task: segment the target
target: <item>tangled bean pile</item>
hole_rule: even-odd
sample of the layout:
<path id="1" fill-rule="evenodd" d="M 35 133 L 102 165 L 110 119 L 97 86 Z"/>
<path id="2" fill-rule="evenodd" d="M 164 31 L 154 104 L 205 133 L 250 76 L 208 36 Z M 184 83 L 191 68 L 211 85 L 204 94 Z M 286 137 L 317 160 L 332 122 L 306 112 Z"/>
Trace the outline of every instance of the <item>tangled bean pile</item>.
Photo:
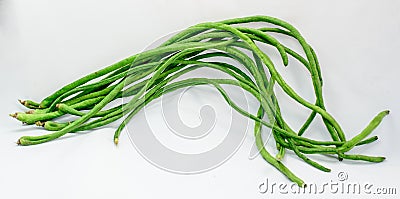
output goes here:
<path id="1" fill-rule="evenodd" d="M 198 24 L 178 33 L 156 48 L 139 53 L 110 66 L 88 75 L 65 86 L 38 103 L 30 100 L 20 101 L 25 107 L 32 109 L 24 113 L 16 113 L 10 115 L 28 125 L 35 124 L 53 132 L 45 135 L 35 136 L 23 136 L 18 141 L 18 145 L 32 145 L 44 143 L 58 138 L 68 133 L 75 133 L 94 129 L 106 125 L 122 118 L 124 120 L 114 134 L 114 141 L 117 145 L 120 133 L 128 122 L 144 107 L 152 101 L 167 93 L 190 86 L 201 85 L 211 85 L 217 89 L 229 105 L 241 114 L 255 121 L 254 135 L 257 147 L 262 157 L 299 186 L 304 186 L 304 182 L 289 170 L 282 162 L 286 150 L 291 150 L 300 158 L 312 166 L 328 173 L 330 169 L 308 158 L 306 154 L 332 154 L 340 161 L 346 159 L 374 162 L 381 162 L 386 158 L 347 153 L 354 147 L 377 141 L 377 136 L 367 138 L 389 112 L 385 111 L 378 114 L 363 131 L 351 139 L 347 140 L 339 123 L 326 111 L 322 93 L 322 79 L 320 67 L 315 52 L 296 29 L 290 24 L 279 19 L 267 16 L 253 16 L 226 20 L 218 22 L 210 22 Z M 277 70 L 269 55 L 260 49 L 260 45 L 271 46 L 277 50 L 285 66 L 289 64 L 289 55 L 300 62 L 310 74 L 315 95 L 315 102 L 309 102 L 296 93 L 285 81 Z M 293 130 L 285 121 L 281 113 L 278 100 L 274 92 L 276 86 L 281 87 L 284 92 L 298 103 L 312 111 L 308 118 L 298 131 Z M 251 114 L 234 103 L 221 85 L 231 85 L 239 87 L 253 95 L 259 102 L 260 106 L 256 115 Z M 302 136 L 317 115 L 322 119 L 332 140 L 324 141 L 307 138 Z M 231 78 L 225 79 L 197 78 L 187 78 L 178 81 L 177 78 L 198 68 L 208 68 L 228 74 Z M 278 152 L 276 157 L 270 154 L 265 148 L 261 133 L 263 126 L 271 128 Z M 278 41 L 271 33 L 278 34 L 296 40 L 302 49 L 302 53 L 296 52 Z M 227 58 L 237 61 L 247 72 L 234 65 L 221 61 L 207 61 L 207 58 L 221 58 Z M 129 102 L 110 108 L 104 108 L 115 100 L 125 97 L 131 97 Z M 64 115 L 70 115 L 79 116 L 76 120 L 65 123 L 54 121 Z M 252 22 L 261 23 L 267 27 L 251 28 L 245 25 Z M 245 53 L 251 51 L 252 57 Z"/>

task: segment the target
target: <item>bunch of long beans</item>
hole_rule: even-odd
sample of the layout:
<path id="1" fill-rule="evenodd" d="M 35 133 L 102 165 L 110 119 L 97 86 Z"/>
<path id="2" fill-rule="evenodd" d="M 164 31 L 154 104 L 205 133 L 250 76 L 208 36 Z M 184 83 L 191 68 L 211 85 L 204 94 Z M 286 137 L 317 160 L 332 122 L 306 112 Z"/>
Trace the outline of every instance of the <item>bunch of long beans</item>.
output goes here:
<path id="1" fill-rule="evenodd" d="M 367 144 L 378 140 L 377 136 L 367 138 L 389 112 L 385 111 L 379 113 L 361 133 L 348 141 L 339 123 L 326 111 L 322 93 L 322 78 L 319 63 L 315 52 L 296 29 L 288 23 L 276 18 L 265 16 L 253 16 L 214 22 L 202 23 L 191 27 L 175 35 L 156 48 L 135 55 L 88 75 L 69 84 L 47 97 L 39 103 L 30 100 L 20 101 L 25 107 L 32 109 L 24 113 L 16 113 L 11 115 L 26 124 L 36 124 L 54 133 L 37 136 L 23 136 L 16 142 L 20 145 L 34 145 L 50 141 L 69 133 L 74 133 L 94 129 L 124 118 L 114 135 L 114 141 L 117 145 L 120 133 L 128 122 L 146 105 L 164 94 L 187 87 L 197 85 L 211 85 L 219 91 L 229 105 L 241 114 L 255 121 L 254 133 L 257 147 L 264 159 L 279 170 L 291 180 L 300 186 L 304 186 L 304 182 L 290 171 L 281 161 L 285 154 L 285 150 L 291 150 L 300 158 L 312 166 L 328 173 L 330 169 L 308 158 L 306 154 L 330 154 L 335 156 L 340 160 L 346 159 L 379 162 L 383 161 L 385 157 L 377 157 L 346 153 L 356 146 Z M 260 45 L 266 45 L 274 48 L 278 51 L 284 65 L 288 65 L 289 55 L 300 62 L 310 74 L 315 95 L 315 102 L 309 102 L 296 93 L 285 81 L 275 67 L 270 57 L 260 49 Z M 293 130 L 285 121 L 281 113 L 279 102 L 274 92 L 275 85 L 281 87 L 286 94 L 298 103 L 312 111 L 307 119 L 298 131 Z M 256 115 L 249 113 L 234 103 L 221 85 L 231 85 L 239 87 L 253 95 L 260 103 L 259 109 Z M 332 140 L 328 141 L 315 140 L 302 136 L 317 115 L 321 117 Z M 190 78 L 176 80 L 182 75 L 203 67 L 220 71 L 230 76 L 230 79 Z M 271 128 L 278 152 L 274 158 L 265 148 L 261 133 L 263 126 Z M 271 33 L 277 34 L 294 39 L 300 44 L 303 52 L 298 53 L 278 41 Z M 209 61 L 209 58 L 222 58 L 233 60 L 240 64 L 247 72 L 225 61 Z M 111 102 L 126 97 L 132 98 L 127 102 L 111 108 L 106 108 Z M 78 116 L 77 120 L 66 122 L 58 122 L 54 120 L 66 115 Z M 244 25 L 252 22 L 256 22 L 267 26 L 259 28 L 251 28 Z"/>

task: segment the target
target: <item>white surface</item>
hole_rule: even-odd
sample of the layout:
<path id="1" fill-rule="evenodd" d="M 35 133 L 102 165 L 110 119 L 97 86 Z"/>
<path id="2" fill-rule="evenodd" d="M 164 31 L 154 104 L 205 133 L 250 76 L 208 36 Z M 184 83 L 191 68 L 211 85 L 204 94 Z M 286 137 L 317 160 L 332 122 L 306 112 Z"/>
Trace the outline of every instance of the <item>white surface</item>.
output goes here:
<path id="1" fill-rule="evenodd" d="M 179 175 L 166 172 L 151 165 L 136 152 L 125 133 L 121 137 L 119 146 L 115 147 L 111 140 L 115 125 L 80 136 L 62 139 L 41 145 L 28 147 L 19 147 L 14 143 L 21 135 L 32 135 L 44 132 L 32 127 L 24 126 L 8 117 L 8 114 L 22 109 L 16 100 L 26 98 L 39 100 L 63 85 L 79 77 L 141 50 L 159 37 L 200 22 L 218 20 L 235 17 L 260 14 L 278 17 L 296 26 L 318 53 L 325 82 L 324 93 L 327 108 L 350 136 L 360 132 L 374 115 L 386 108 L 392 112 L 372 134 L 380 137 L 379 142 L 355 151 L 366 154 L 387 156 L 387 160 L 379 164 L 369 164 L 350 162 L 339 162 L 315 157 L 332 169 L 332 173 L 322 173 L 297 160 L 291 153 L 283 160 L 297 174 L 307 182 L 317 182 L 321 184 L 337 179 L 337 173 L 343 171 L 348 173 L 350 182 L 368 182 L 383 187 L 396 187 L 400 193 L 398 169 L 400 165 L 399 150 L 400 113 L 398 85 L 399 81 L 398 52 L 400 48 L 400 3 L 396 1 L 221 1 L 202 0 L 170 1 L 163 0 L 138 2 L 130 1 L 22 1 L 0 0 L 0 83 L 2 90 L 0 117 L 0 198 L 156 198 L 160 197 L 193 198 L 288 198 L 294 195 L 260 194 L 257 186 L 267 178 L 276 182 L 288 182 L 285 177 L 260 158 L 249 160 L 248 155 L 253 141 L 251 131 L 239 151 L 226 163 L 212 171 L 196 175 Z M 326 198 L 361 198 L 357 195 L 326 194 Z M 300 122 L 295 119 L 300 112 L 287 116 L 295 126 Z M 301 194 L 300 198 L 319 198 L 322 196 Z"/>

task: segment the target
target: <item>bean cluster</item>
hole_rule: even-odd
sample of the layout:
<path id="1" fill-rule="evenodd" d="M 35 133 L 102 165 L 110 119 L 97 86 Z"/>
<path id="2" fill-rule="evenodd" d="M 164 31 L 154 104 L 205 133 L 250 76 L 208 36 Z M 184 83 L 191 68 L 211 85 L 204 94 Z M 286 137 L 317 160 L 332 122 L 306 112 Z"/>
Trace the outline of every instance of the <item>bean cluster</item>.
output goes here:
<path id="1" fill-rule="evenodd" d="M 76 133 L 101 127 L 123 118 L 122 122 L 114 134 L 114 143 L 118 144 L 119 135 L 129 121 L 146 105 L 164 94 L 187 87 L 199 85 L 210 85 L 216 88 L 230 106 L 243 115 L 255 121 L 254 132 L 257 147 L 262 157 L 299 186 L 304 186 L 304 182 L 287 168 L 282 162 L 286 150 L 291 150 L 296 155 L 310 165 L 328 173 L 330 169 L 307 157 L 307 154 L 327 154 L 341 160 L 346 159 L 373 162 L 381 162 L 386 158 L 346 153 L 354 147 L 377 141 L 377 136 L 367 138 L 389 112 L 385 110 L 376 116 L 361 133 L 348 140 L 339 124 L 332 115 L 328 113 L 325 107 L 322 92 L 323 81 L 316 53 L 300 34 L 298 30 L 288 23 L 277 18 L 266 16 L 251 16 L 215 22 L 202 23 L 188 28 L 175 35 L 156 48 L 139 53 L 68 84 L 38 103 L 30 100 L 19 101 L 30 110 L 24 113 L 19 112 L 10 115 L 26 124 L 36 124 L 53 133 L 37 136 L 23 136 L 16 142 L 20 145 L 32 145 L 44 143 L 58 138 L 68 133 Z M 275 67 L 271 57 L 261 50 L 262 45 L 269 46 L 277 50 L 285 66 L 289 65 L 289 56 L 300 62 L 310 74 L 315 96 L 315 102 L 306 101 L 290 87 Z M 311 110 L 311 114 L 297 132 L 291 128 L 282 116 L 278 100 L 274 91 L 275 86 L 280 87 L 287 95 L 303 106 Z M 258 100 L 260 105 L 256 115 L 250 113 L 238 106 L 221 85 L 236 86 L 248 92 Z M 330 142 L 308 138 L 303 135 L 317 115 L 321 118 L 331 138 Z M 201 78 L 191 78 L 177 79 L 183 75 L 200 68 L 208 68 L 227 74 L 230 78 L 223 79 Z M 271 155 L 265 148 L 261 133 L 263 125 L 271 129 L 277 150 L 277 156 Z M 281 43 L 272 35 L 277 35 L 295 40 L 300 45 L 303 52 L 298 53 Z M 127 97 L 131 98 L 128 102 L 111 108 L 106 108 L 112 101 Z M 58 123 L 57 119 L 66 115 L 78 116 L 76 120 Z M 210 58 L 221 58 L 234 60 L 240 67 L 221 61 L 210 61 Z M 253 22 L 263 24 L 262 28 L 252 28 L 246 25 Z"/>

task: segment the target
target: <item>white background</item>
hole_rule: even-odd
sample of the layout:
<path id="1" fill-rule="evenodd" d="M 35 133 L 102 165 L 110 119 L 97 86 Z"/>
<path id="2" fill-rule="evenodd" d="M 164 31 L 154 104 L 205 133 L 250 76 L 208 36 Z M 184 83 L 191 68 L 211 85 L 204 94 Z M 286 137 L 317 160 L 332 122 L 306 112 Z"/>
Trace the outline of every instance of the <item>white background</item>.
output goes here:
<path id="1" fill-rule="evenodd" d="M 387 160 L 379 164 L 368 164 L 348 161 L 340 162 L 324 158 L 315 158 L 332 169 L 332 173 L 324 173 L 307 166 L 289 153 L 284 161 L 290 168 L 307 182 L 322 183 L 337 179 L 337 173 L 341 171 L 348 173 L 349 181 L 362 183 L 369 182 L 377 187 L 396 187 L 400 193 L 399 173 L 400 159 L 399 154 L 400 112 L 398 88 L 400 84 L 398 59 L 400 46 L 400 1 L 252 1 L 171 0 L 139 1 L 60 1 L 40 0 L 34 1 L 0 0 L 0 83 L 1 87 L 0 132 L 0 198 L 171 198 L 288 198 L 293 196 L 260 194 L 257 186 L 267 178 L 275 182 L 289 182 L 285 177 L 260 158 L 249 160 L 248 155 L 253 141 L 250 130 L 240 150 L 226 163 L 212 171 L 196 175 L 180 175 L 168 173 L 153 166 L 140 156 L 132 146 L 126 133 L 122 134 L 118 148 L 112 143 L 112 135 L 117 124 L 85 134 L 58 140 L 38 146 L 18 147 L 15 143 L 20 136 L 44 133 L 34 127 L 24 126 L 8 117 L 9 113 L 23 110 L 16 100 L 28 98 L 38 101 L 66 83 L 130 55 L 139 52 L 158 38 L 197 23 L 257 14 L 274 16 L 285 20 L 296 26 L 317 52 L 321 63 L 324 80 L 324 94 L 327 108 L 342 125 L 349 137 L 360 131 L 381 110 L 390 109 L 391 113 L 373 133 L 380 136 L 380 141 L 355 151 L 364 154 L 387 156 Z M 326 198 L 356 198 L 362 196 L 325 194 Z M 294 125 L 304 120 L 297 119 L 296 114 L 287 116 Z M 319 198 L 322 196 L 302 194 L 300 198 Z"/>

